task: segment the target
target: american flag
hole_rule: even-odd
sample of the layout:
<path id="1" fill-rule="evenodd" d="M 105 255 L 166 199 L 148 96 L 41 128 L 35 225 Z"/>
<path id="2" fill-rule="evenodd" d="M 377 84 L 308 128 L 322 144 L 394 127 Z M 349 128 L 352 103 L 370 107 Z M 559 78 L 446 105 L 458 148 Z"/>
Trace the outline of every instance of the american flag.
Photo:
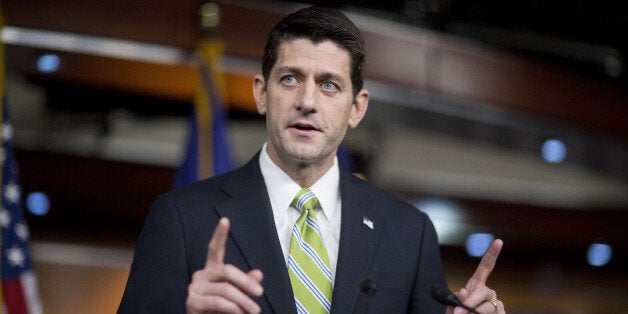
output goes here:
<path id="1" fill-rule="evenodd" d="M 18 179 L 18 171 L 13 152 L 13 129 L 9 121 L 8 112 L 4 101 L 1 101 L 2 122 L 0 130 L 2 142 L 2 149 L 0 153 L 0 158 L 2 162 L 2 170 L 0 174 L 2 178 L 0 216 L 2 246 L 1 247 L 1 268 L 2 290 L 0 301 L 2 307 L 0 312 L 9 314 L 24 313 L 38 314 L 43 312 L 39 296 L 36 277 L 31 267 L 31 259 L 29 253 L 29 232 L 22 209 L 22 194 Z"/>
<path id="2" fill-rule="evenodd" d="M 14 158 L 13 141 L 13 128 L 10 122 L 6 103 L 5 84 L 5 66 L 4 44 L 0 42 L 0 139 L 1 143 L 0 160 L 2 167 L 0 171 L 1 184 L 0 189 L 0 214 L 1 236 L 0 259 L 1 266 L 0 313 L 10 314 L 23 313 L 38 314 L 43 312 L 38 291 L 36 276 L 32 270 L 28 244 L 29 236 L 29 230 L 26 224 L 22 208 L 22 193 L 19 183 L 17 165 Z M 3 13 L 0 6 L 0 30 L 4 27 Z"/>

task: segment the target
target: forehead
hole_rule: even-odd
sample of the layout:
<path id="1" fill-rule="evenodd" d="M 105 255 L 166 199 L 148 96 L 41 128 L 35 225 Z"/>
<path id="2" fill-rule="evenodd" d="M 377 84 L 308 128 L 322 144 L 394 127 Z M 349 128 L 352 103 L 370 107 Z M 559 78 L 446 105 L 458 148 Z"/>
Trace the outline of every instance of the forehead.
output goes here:
<path id="1" fill-rule="evenodd" d="M 272 72 L 279 68 L 297 68 L 304 71 L 312 71 L 316 73 L 330 73 L 349 78 L 350 76 L 350 57 L 348 52 L 332 41 L 326 40 L 319 43 L 314 43 L 308 39 L 293 39 L 295 40 L 285 41 L 279 45 L 277 61 Z"/>

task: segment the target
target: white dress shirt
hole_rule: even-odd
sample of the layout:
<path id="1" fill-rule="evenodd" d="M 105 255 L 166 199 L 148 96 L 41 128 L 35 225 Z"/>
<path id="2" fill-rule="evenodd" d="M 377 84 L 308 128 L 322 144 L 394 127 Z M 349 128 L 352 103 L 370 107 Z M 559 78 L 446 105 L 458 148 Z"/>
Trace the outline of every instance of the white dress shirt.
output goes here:
<path id="1" fill-rule="evenodd" d="M 272 161 L 266 150 L 266 144 L 263 145 L 259 160 L 261 170 L 268 192 L 278 235 L 286 263 L 288 259 L 292 228 L 301 213 L 291 205 L 292 200 L 302 188 Z M 341 201 L 339 189 L 339 170 L 337 157 L 332 167 L 315 184 L 308 188 L 316 195 L 323 210 L 316 209 L 315 213 L 328 253 L 333 282 L 335 278 L 340 233 L 341 211 Z"/>

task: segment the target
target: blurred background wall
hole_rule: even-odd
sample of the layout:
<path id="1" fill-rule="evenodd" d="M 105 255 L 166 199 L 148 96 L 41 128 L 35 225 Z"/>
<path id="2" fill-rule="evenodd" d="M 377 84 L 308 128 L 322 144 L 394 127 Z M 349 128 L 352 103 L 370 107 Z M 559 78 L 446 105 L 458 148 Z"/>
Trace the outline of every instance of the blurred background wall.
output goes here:
<path id="1" fill-rule="evenodd" d="M 373 98 L 365 121 L 348 135 L 345 145 L 356 170 L 372 183 L 395 194 L 428 213 L 436 225 L 450 287 L 457 290 L 473 272 L 488 238 L 501 237 L 506 245 L 489 280 L 511 313 L 628 313 L 628 76 L 625 63 L 628 49 L 628 5 L 615 1 L 565 1 L 427 0 L 345 1 L 309 1 L 343 9 L 362 31 L 367 45 L 367 86 Z M 135 243 L 154 196 L 169 190 L 186 147 L 189 115 L 199 79 L 199 64 L 195 54 L 197 44 L 207 37 L 225 44 L 219 62 L 225 84 L 223 96 L 227 119 L 228 145 L 239 165 L 250 158 L 265 141 L 264 120 L 257 115 L 251 94 L 251 77 L 259 71 L 264 38 L 279 18 L 306 4 L 289 1 L 219 1 L 209 4 L 196 0 L 75 1 L 71 0 L 3 0 L 7 103 L 11 111 L 18 162 L 31 241 L 31 254 L 45 313 L 115 313 L 127 277 Z"/>

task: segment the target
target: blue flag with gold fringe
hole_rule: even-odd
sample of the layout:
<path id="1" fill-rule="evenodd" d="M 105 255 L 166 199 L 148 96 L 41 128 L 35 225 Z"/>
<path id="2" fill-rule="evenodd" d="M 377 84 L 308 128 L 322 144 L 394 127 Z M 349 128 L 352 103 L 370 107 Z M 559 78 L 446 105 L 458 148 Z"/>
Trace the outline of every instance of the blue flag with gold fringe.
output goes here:
<path id="1" fill-rule="evenodd" d="M 202 61 L 200 66 L 199 85 L 189 123 L 189 135 L 186 152 L 175 179 L 174 186 L 179 186 L 230 171 L 235 167 L 227 138 L 227 117 L 223 106 L 224 84 L 221 74 L 217 69 L 218 58 L 222 55 L 223 47 L 221 43 L 216 41 L 207 41 L 200 44 L 198 51 Z"/>

